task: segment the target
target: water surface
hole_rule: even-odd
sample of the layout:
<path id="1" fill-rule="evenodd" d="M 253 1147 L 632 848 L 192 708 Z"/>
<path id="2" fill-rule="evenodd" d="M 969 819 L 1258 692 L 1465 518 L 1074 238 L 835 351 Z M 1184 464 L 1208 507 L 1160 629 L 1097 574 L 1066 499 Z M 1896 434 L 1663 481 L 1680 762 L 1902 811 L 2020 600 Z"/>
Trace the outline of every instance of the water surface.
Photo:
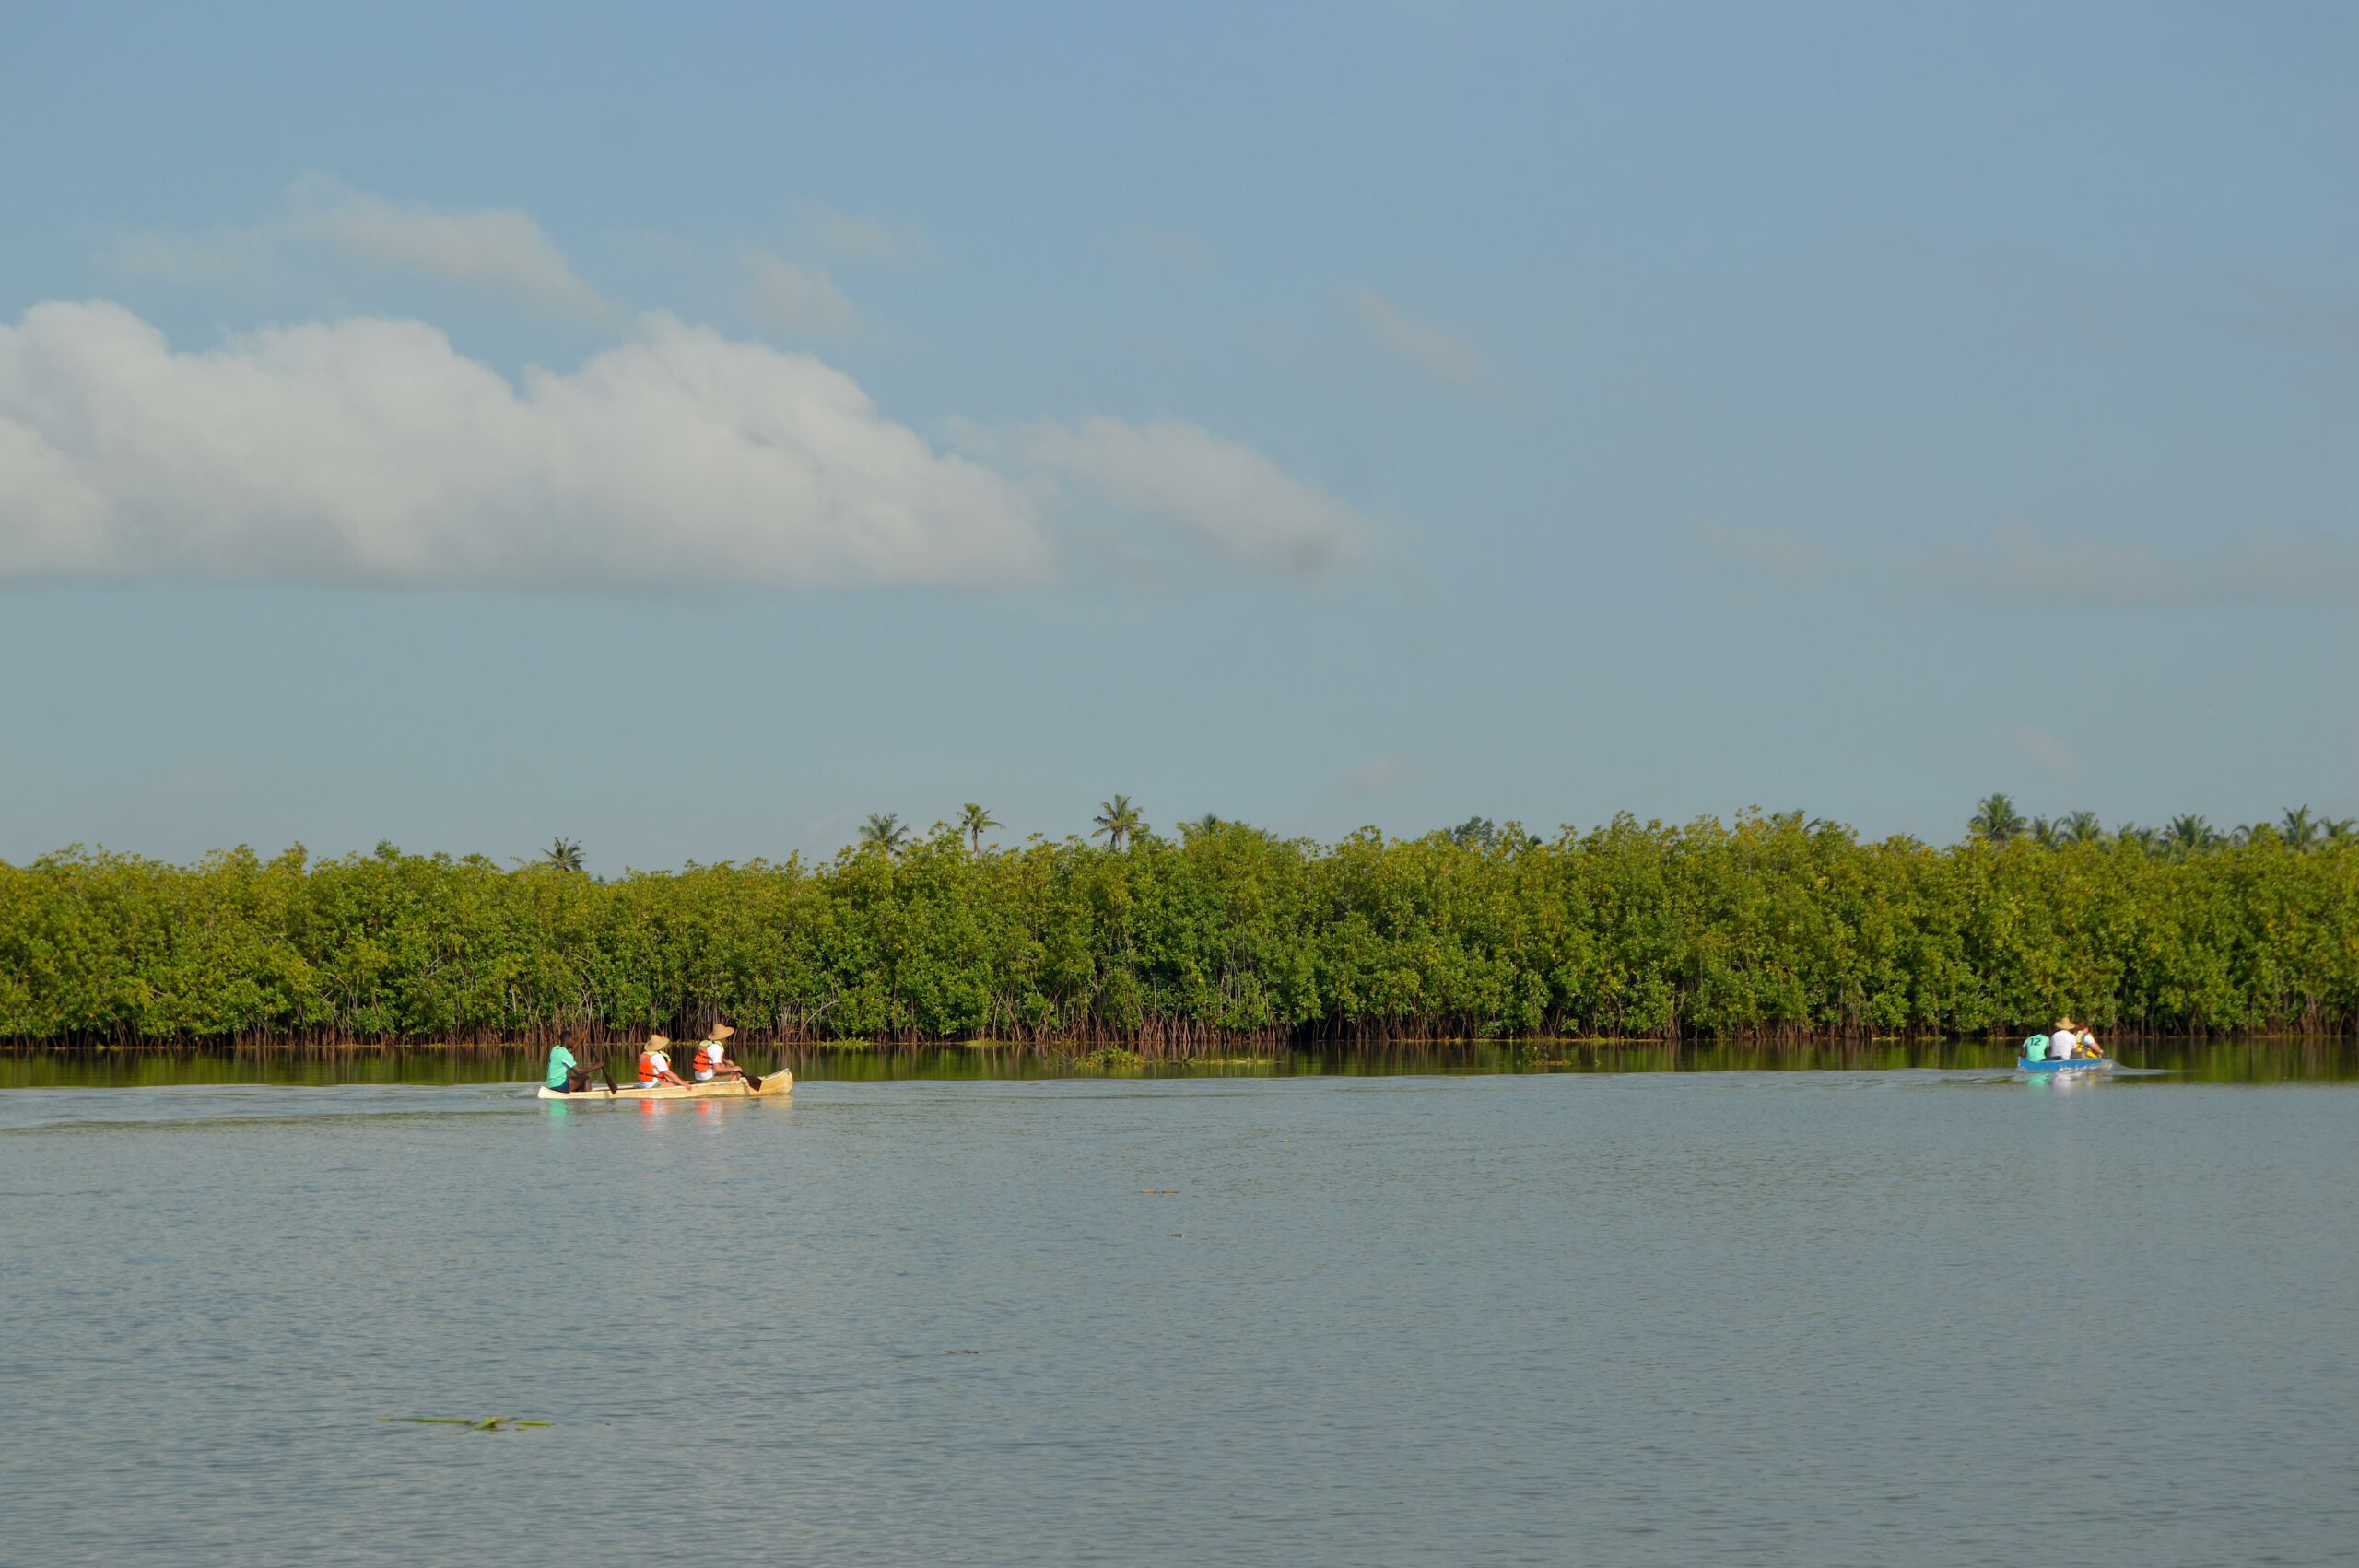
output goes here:
<path id="1" fill-rule="evenodd" d="M 200 1083 L 0 1092 L 0 1557 L 30 1562 L 771 1561 L 821 1562 L 2330 1562 L 2358 1539 L 2359 1211 L 2349 1199 L 2359 1093 L 2331 1081 L 2239 1086 L 2177 1072 L 2062 1084 L 1966 1069 L 805 1082 L 790 1104 L 548 1105 L 513 1083 Z M 547 1419 L 550 1429 L 482 1434 L 383 1416 Z"/>

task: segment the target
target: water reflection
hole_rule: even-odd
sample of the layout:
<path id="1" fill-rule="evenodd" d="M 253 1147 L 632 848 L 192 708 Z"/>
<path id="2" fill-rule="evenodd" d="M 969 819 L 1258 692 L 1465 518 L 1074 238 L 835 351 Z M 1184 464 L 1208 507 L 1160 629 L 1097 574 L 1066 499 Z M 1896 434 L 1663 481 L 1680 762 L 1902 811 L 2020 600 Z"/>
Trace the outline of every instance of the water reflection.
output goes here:
<path id="1" fill-rule="evenodd" d="M 2014 1066 L 2013 1042 L 1941 1041 L 1765 1046 L 1616 1041 L 1393 1042 L 1171 1061 L 1105 1061 L 1050 1047 L 1007 1045 L 750 1047 L 744 1053 L 757 1072 L 785 1068 L 805 1081 L 1001 1080 L 1089 1077 L 1167 1078 L 1661 1072 L 1958 1070 L 2007 1072 Z M 0 1049 L 0 1088 L 221 1085 L 469 1084 L 534 1082 L 545 1059 L 536 1047 L 453 1046 L 208 1049 L 168 1048 Z M 2255 1037 L 2220 1040 L 2117 1040 L 2122 1068 L 2160 1072 L 2178 1081 L 2231 1083 L 2359 1082 L 2359 1041 L 2330 1038 Z M 566 1103 L 550 1102 L 552 1116 L 562 1117 Z"/>
<path id="2" fill-rule="evenodd" d="M 2058 1072 L 2044 1073 L 2022 1072 L 2018 1075 L 2029 1088 L 2037 1093 L 2071 1094 L 2083 1092 L 2097 1084 L 2112 1081 L 2115 1076 L 2113 1072 L 2077 1071 L 2069 1073 Z"/>

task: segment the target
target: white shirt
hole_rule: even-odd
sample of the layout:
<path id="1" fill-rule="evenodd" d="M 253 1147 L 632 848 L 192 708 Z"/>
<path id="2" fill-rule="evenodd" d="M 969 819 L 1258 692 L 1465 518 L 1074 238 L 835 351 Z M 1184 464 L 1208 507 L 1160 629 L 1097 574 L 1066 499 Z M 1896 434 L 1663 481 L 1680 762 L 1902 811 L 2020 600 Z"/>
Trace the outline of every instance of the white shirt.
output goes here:
<path id="1" fill-rule="evenodd" d="M 2068 1059 L 2072 1056 L 2076 1041 L 2075 1034 L 2070 1029 L 2059 1029 L 2049 1036 L 2048 1056 L 2052 1059 Z"/>

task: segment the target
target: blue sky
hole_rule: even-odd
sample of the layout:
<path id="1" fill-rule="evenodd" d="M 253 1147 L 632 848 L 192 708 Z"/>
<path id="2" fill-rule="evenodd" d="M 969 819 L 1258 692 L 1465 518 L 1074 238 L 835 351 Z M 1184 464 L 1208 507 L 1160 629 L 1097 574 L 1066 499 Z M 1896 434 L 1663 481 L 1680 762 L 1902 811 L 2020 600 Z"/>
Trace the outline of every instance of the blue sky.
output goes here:
<path id="1" fill-rule="evenodd" d="M 1365 824 L 1413 834 L 1479 813 L 1536 825 L 1789 807 L 1946 841 L 1990 789 L 2035 811 L 2248 821 L 2294 803 L 2359 814 L 2359 384 L 2358 13 L 2348 7 L 1396 5 L 1279 7 L 533 6 L 48 8 L 7 22 L 0 77 L 0 859 L 84 842 L 182 859 L 232 843 L 529 853 L 563 832 L 601 869 L 830 851 L 873 810 L 924 824 L 980 799 L 1017 836 L 1074 831 L 1117 790 L 1164 826 L 1206 810 L 1326 839 Z"/>

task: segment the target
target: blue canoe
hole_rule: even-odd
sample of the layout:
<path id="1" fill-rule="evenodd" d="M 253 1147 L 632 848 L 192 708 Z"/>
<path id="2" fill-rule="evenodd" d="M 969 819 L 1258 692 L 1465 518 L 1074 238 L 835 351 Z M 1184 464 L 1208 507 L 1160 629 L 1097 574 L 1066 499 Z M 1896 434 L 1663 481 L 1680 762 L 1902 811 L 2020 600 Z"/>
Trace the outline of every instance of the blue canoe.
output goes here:
<path id="1" fill-rule="evenodd" d="M 2030 1072 L 2050 1072 L 2107 1070 L 2115 1065 L 2113 1059 L 2106 1057 L 2057 1059 L 2051 1059 L 2036 1061 L 2019 1055 L 2017 1066 L 2019 1071 Z"/>

